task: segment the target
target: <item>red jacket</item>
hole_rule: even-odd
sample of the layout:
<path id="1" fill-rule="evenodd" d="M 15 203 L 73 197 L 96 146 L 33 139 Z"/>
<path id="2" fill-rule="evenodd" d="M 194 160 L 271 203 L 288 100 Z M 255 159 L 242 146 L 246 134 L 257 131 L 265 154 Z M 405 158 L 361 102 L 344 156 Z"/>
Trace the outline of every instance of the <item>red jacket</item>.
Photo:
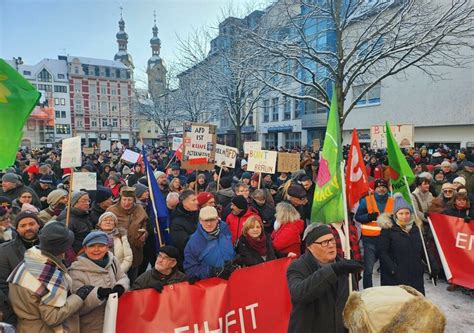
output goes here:
<path id="1" fill-rule="evenodd" d="M 258 213 L 251 207 L 249 207 L 243 216 L 240 217 L 231 213 L 227 216 L 226 221 L 229 227 L 231 234 L 232 238 L 232 242 L 235 246 L 235 244 L 238 238 L 242 235 L 243 225 L 250 216 L 258 216 Z"/>
<path id="2" fill-rule="evenodd" d="M 286 223 L 280 226 L 279 230 L 274 230 L 271 237 L 273 245 L 276 251 L 287 254 L 287 253 L 292 252 L 300 256 L 301 254 L 301 234 L 304 232 L 305 224 L 303 220 L 300 219 L 290 223 Z"/>

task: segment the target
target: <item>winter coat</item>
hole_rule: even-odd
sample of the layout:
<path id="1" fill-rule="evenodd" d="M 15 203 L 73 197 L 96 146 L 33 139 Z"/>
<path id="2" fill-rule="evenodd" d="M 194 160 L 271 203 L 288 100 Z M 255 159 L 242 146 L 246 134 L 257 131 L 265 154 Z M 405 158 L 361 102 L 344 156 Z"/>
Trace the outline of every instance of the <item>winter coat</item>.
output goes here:
<path id="1" fill-rule="evenodd" d="M 249 217 L 254 216 L 258 216 L 258 213 L 251 207 L 249 207 L 245 213 L 241 216 L 234 215 L 233 213 L 229 214 L 226 219 L 226 223 L 228 224 L 232 238 L 232 243 L 235 244 L 237 240 L 242 234 L 243 226 Z"/>
<path id="2" fill-rule="evenodd" d="M 267 202 L 262 206 L 259 206 L 254 200 L 253 202 L 253 207 L 258 213 L 258 214 L 261 218 L 264 226 L 265 232 L 269 233 L 270 234 L 273 230 L 273 225 L 275 221 L 275 215 L 276 211 L 275 207 L 271 205 Z"/>
<path id="3" fill-rule="evenodd" d="M 39 183 L 40 182 L 35 182 L 35 183 L 32 187 L 32 188 L 40 199 L 41 204 L 40 208 L 43 209 L 47 208 L 48 207 L 47 200 L 41 201 L 41 198 L 47 198 L 47 197 L 53 190 L 53 188 L 49 187 L 46 189 L 42 189 Z"/>
<path id="4" fill-rule="evenodd" d="M 187 275 L 191 277 L 197 277 L 201 279 L 208 278 L 213 276 L 213 268 L 219 268 L 224 267 L 225 262 L 233 260 L 235 256 L 234 248 L 231 239 L 231 235 L 229 229 L 225 223 L 219 220 L 220 231 L 217 237 L 210 235 L 199 225 L 195 233 L 192 234 L 186 246 L 184 253 L 184 269 Z"/>
<path id="5" fill-rule="evenodd" d="M 79 312 L 80 320 L 80 332 L 87 333 L 102 333 L 105 313 L 106 299 L 102 300 L 98 298 L 97 291 L 99 287 L 106 288 L 112 288 L 119 283 L 125 290 L 129 290 L 129 280 L 126 274 L 121 270 L 119 261 L 115 258 L 113 254 L 109 252 L 106 256 L 110 259 L 104 269 L 82 254 L 72 264 L 68 272 L 73 280 L 72 287 L 74 293 L 81 287 L 87 285 L 95 286 L 89 294 Z"/>
<path id="6" fill-rule="evenodd" d="M 184 250 L 189 239 L 192 234 L 196 231 L 199 219 L 199 212 L 190 212 L 186 210 L 180 202 L 171 215 L 171 221 L 170 234 L 172 243 L 179 251 L 179 255 L 178 262 L 181 268 L 184 260 Z"/>
<path id="7" fill-rule="evenodd" d="M 168 285 L 182 282 L 187 281 L 186 275 L 180 271 L 179 271 L 176 266 L 174 270 L 169 276 L 165 276 L 159 273 L 156 269 L 152 268 L 153 269 L 147 271 L 142 274 L 134 281 L 132 290 L 136 290 L 150 288 L 151 288 L 158 283 L 160 283 L 164 285 Z"/>
<path id="8" fill-rule="evenodd" d="M 126 229 L 122 229 L 117 236 L 114 236 L 113 241 L 114 239 L 113 253 L 115 257 L 120 264 L 121 269 L 125 273 L 127 273 L 131 266 L 133 262 L 133 253 L 130 245 L 128 239 Z"/>
<path id="9" fill-rule="evenodd" d="M 89 212 L 75 208 L 71 208 L 70 213 L 70 218 L 68 227 L 74 234 L 74 241 L 72 247 L 76 254 L 80 251 L 82 247 L 82 243 L 85 238 L 93 229 L 92 223 L 89 218 Z M 66 223 L 67 215 L 67 209 L 64 209 L 60 214 L 57 219 L 60 222 Z"/>
<path id="10" fill-rule="evenodd" d="M 349 294 L 348 281 L 348 275 L 343 275 L 337 276 L 330 265 L 326 265 L 322 266 L 309 251 L 291 263 L 287 271 L 287 279 L 292 305 L 288 329 L 288 333 L 341 332 L 347 332 L 343 324 L 342 313 Z M 336 261 L 340 260 L 336 257 Z"/>
<path id="11" fill-rule="evenodd" d="M 464 169 L 458 172 L 458 175 L 462 177 L 466 180 L 466 185 L 465 185 L 469 193 L 474 193 L 474 172 L 470 172 Z"/>
<path id="12" fill-rule="evenodd" d="M 283 253 L 286 255 L 290 252 L 292 252 L 299 256 L 301 255 L 301 236 L 305 228 L 305 224 L 303 220 L 300 219 L 295 221 L 282 224 L 279 228 L 274 230 L 271 236 L 273 246 L 276 251 Z"/>
<path id="13" fill-rule="evenodd" d="M 35 192 L 32 188 L 23 184 L 16 186 L 15 188 L 8 191 L 3 191 L 2 187 L 1 189 L 0 187 L 0 196 L 5 196 L 9 198 L 12 201 L 18 198 L 19 197 L 19 193 L 24 191 L 25 190 L 26 190 L 32 194 L 32 200 L 31 204 L 36 207 L 41 207 L 41 203 L 39 198 Z"/>
<path id="14" fill-rule="evenodd" d="M 146 228 L 148 217 L 143 207 L 139 205 L 135 204 L 131 209 L 127 210 L 123 209 L 120 205 L 120 202 L 108 208 L 107 211 L 113 212 L 117 216 L 118 222 L 117 227 L 127 230 L 128 239 L 133 255 L 132 267 L 138 267 L 141 263 L 143 259 L 143 250 L 144 242 L 138 239 L 144 234 L 138 230 Z"/>
<path id="15" fill-rule="evenodd" d="M 38 213 L 38 217 L 43 224 L 45 224 L 47 223 L 55 217 L 54 213 L 55 213 L 50 207 L 46 207 L 48 208 L 44 209 Z"/>
<path id="16" fill-rule="evenodd" d="M 99 218 L 105 211 L 104 209 L 100 207 L 97 203 L 94 202 L 92 205 L 91 210 L 90 208 L 89 218 L 94 228 L 96 228 Z"/>
<path id="17" fill-rule="evenodd" d="M 230 186 L 229 188 L 223 189 L 218 190 L 216 193 L 216 197 L 217 203 L 224 207 L 230 204 L 230 203 L 232 199 L 235 194 L 232 188 Z"/>
<path id="18" fill-rule="evenodd" d="M 463 209 L 459 209 L 454 206 L 455 207 L 450 207 L 444 210 L 443 213 L 443 214 L 455 217 L 462 218 L 468 217 L 469 218 L 474 219 L 474 209 L 468 208 Z"/>
<path id="19" fill-rule="evenodd" d="M 424 213 L 428 212 L 429 207 L 431 206 L 431 202 L 433 201 L 433 196 L 430 192 L 424 193 L 423 193 L 418 189 L 420 188 L 416 188 L 412 193 L 413 204 L 414 204 L 416 211 L 416 213 L 419 219 L 424 222 L 427 223 L 427 218 L 424 217 Z"/>
<path id="20" fill-rule="evenodd" d="M 253 248 L 249 244 L 246 237 L 243 235 L 240 236 L 236 250 L 237 254 L 237 263 L 242 266 L 251 266 L 276 259 L 277 257 L 270 238 L 268 235 L 266 238 L 266 247 L 267 251 L 265 259 Z"/>
<path id="21" fill-rule="evenodd" d="M 448 199 L 440 195 L 432 201 L 428 211 L 430 213 L 441 213 L 449 206 L 450 202 L 453 199 Z"/>
<path id="22" fill-rule="evenodd" d="M 141 173 L 136 173 L 130 174 L 127 180 L 128 187 L 129 186 L 134 186 L 138 181 L 138 180 L 144 176 L 144 174 L 140 172 Z"/>
<path id="23" fill-rule="evenodd" d="M 381 285 L 407 285 L 413 287 L 424 295 L 424 283 L 423 279 L 424 269 L 422 262 L 423 252 L 423 246 L 421 240 L 419 229 L 414 222 L 411 229 L 408 233 L 402 230 L 400 226 L 395 223 L 393 214 L 381 214 L 377 220 L 377 222 L 382 229 L 379 239 L 380 262 L 381 278 Z"/>

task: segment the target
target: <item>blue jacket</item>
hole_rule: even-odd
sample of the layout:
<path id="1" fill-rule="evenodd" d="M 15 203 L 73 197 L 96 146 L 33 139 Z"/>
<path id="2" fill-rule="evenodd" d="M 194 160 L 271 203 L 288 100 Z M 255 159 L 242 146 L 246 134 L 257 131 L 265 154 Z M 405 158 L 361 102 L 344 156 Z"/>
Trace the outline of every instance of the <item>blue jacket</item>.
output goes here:
<path id="1" fill-rule="evenodd" d="M 220 231 L 219 235 L 216 237 L 209 235 L 199 224 L 197 229 L 191 236 L 184 250 L 184 269 L 186 274 L 191 277 L 208 278 L 212 276 L 212 269 L 218 267 L 223 267 L 226 261 L 234 260 L 235 256 L 235 253 L 231 237 L 230 231 L 226 223 L 219 221 Z"/>
<path id="2" fill-rule="evenodd" d="M 355 215 L 355 218 L 358 222 L 363 223 L 367 223 L 372 221 L 368 218 L 368 213 L 366 199 L 365 197 L 360 200 L 359 205 L 359 206 Z M 381 215 L 384 212 L 387 201 L 389 197 L 389 192 L 384 195 L 380 195 L 376 193 L 374 193 L 375 199 L 378 209 Z"/>

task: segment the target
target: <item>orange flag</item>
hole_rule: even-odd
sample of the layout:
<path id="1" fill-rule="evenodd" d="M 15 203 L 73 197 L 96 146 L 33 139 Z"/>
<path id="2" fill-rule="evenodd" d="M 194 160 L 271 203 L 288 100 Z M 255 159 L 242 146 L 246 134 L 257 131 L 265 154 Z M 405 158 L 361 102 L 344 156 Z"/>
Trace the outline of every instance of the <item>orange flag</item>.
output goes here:
<path id="1" fill-rule="evenodd" d="M 359 143 L 357 131 L 354 128 L 352 135 L 352 140 L 348 156 L 346 176 L 346 191 L 348 203 L 348 208 L 350 209 L 364 196 L 369 192 L 369 183 Z"/>

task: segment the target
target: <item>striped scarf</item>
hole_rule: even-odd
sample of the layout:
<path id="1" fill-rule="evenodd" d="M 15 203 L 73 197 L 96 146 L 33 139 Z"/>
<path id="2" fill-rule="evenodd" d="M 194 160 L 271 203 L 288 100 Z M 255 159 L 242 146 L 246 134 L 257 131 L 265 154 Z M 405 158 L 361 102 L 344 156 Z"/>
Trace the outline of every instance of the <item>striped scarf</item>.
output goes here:
<path id="1" fill-rule="evenodd" d="M 60 307 L 65 305 L 67 298 L 67 293 L 70 282 L 64 268 L 60 267 L 54 260 L 44 255 L 39 248 L 35 246 L 29 249 L 25 253 L 24 260 L 17 266 L 7 279 L 7 282 L 18 285 L 29 290 L 42 299 L 41 303 L 49 306 Z"/>

